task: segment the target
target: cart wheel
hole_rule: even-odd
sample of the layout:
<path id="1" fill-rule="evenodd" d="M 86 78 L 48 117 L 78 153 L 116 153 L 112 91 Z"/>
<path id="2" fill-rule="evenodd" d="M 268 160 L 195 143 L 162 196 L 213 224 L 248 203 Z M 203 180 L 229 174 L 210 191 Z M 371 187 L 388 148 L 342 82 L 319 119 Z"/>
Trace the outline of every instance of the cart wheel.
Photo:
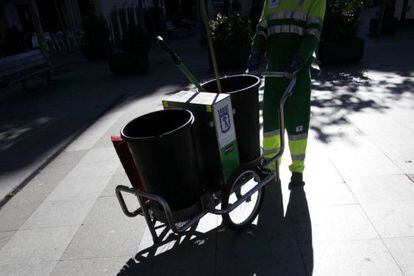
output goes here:
<path id="1" fill-rule="evenodd" d="M 249 167 L 238 170 L 229 180 L 224 190 L 221 203 L 223 209 L 234 203 L 256 185 L 265 178 L 263 174 L 256 166 L 249 166 Z M 256 192 L 249 198 L 235 209 L 229 213 L 222 215 L 224 224 L 235 230 L 241 230 L 251 225 L 257 216 L 261 208 L 264 198 L 265 191 L 264 187 Z"/>

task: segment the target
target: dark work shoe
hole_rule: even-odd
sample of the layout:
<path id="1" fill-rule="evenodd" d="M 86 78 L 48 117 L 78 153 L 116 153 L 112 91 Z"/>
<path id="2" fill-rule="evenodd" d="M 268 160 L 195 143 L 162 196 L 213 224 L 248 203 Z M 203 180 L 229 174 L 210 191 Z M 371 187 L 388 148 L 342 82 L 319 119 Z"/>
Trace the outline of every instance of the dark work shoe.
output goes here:
<path id="1" fill-rule="evenodd" d="M 304 181 L 303 180 L 303 174 L 298 172 L 292 172 L 291 180 L 288 187 L 291 189 L 295 187 L 301 187 L 305 185 Z"/>

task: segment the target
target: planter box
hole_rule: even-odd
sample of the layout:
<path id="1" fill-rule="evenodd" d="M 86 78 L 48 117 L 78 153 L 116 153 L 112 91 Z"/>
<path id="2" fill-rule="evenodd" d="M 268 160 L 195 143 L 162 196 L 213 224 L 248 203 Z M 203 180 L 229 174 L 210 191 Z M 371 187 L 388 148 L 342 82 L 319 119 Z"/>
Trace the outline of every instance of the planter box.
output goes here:
<path id="1" fill-rule="evenodd" d="M 230 69 L 242 69 L 246 68 L 250 51 L 250 47 L 244 48 L 226 48 L 217 47 L 215 50 L 218 68 L 221 70 Z M 210 67 L 212 68 L 210 54 L 209 52 Z"/>
<path id="2" fill-rule="evenodd" d="M 111 55 L 108 59 L 108 64 L 110 69 L 113 74 L 120 75 L 141 74 L 147 72 L 149 68 L 149 62 L 148 53 L 138 54 L 134 54 L 128 53 L 122 52 L 124 53 L 115 53 Z"/>
<path id="3" fill-rule="evenodd" d="M 318 57 L 321 61 L 323 65 L 330 65 L 349 64 L 356 63 L 363 57 L 364 49 L 364 40 L 361 38 L 352 38 L 354 39 L 345 40 L 329 41 L 325 40 L 320 42 L 318 53 Z"/>

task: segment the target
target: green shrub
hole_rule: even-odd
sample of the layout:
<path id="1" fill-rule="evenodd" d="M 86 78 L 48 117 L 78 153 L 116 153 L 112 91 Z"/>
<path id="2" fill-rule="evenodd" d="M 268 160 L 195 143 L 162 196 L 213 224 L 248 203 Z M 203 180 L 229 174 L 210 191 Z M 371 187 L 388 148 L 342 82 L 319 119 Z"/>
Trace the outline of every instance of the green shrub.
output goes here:
<path id="1" fill-rule="evenodd" d="M 250 19 L 235 12 L 233 15 L 227 16 L 220 14 L 217 15 L 216 19 L 209 21 L 210 28 L 212 32 L 212 39 L 215 47 L 224 48 L 231 48 L 250 47 L 252 40 L 253 32 Z"/>
<path id="2" fill-rule="evenodd" d="M 363 1 L 359 0 L 328 0 L 327 3 L 326 11 L 322 36 L 322 40 L 343 40 L 356 37 L 358 34 L 359 27 L 361 23 L 361 15 L 363 7 Z"/>

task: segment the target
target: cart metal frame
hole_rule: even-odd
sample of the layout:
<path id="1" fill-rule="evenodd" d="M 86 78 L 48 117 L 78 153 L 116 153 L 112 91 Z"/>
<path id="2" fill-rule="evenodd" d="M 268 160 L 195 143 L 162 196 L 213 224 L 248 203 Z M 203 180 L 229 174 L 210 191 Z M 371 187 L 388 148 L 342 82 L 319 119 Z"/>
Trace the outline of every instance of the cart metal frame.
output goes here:
<path id="1" fill-rule="evenodd" d="M 253 187 L 245 194 L 237 199 L 237 201 L 231 204 L 226 209 L 217 209 L 216 207 L 221 201 L 221 190 L 202 195 L 200 201 L 202 211 L 187 221 L 174 221 L 173 213 L 168 203 L 163 197 L 147 192 L 121 185 L 118 185 L 115 190 L 118 201 L 124 214 L 129 217 L 135 217 L 139 215 L 143 215 L 151 233 L 154 243 L 158 244 L 162 242 L 162 238 L 156 233 L 156 229 L 162 227 L 166 227 L 176 234 L 182 234 L 195 224 L 208 213 L 219 215 L 228 214 L 245 202 L 255 193 L 273 181 L 280 181 L 278 161 L 285 149 L 285 140 L 284 135 L 281 135 L 280 148 L 277 154 L 272 158 L 267 160 L 262 156 L 257 160 L 253 161 L 262 172 L 267 173 L 267 176 Z M 283 94 L 279 106 L 279 120 L 281 133 L 284 133 L 285 126 L 284 121 L 284 105 L 291 94 L 296 82 L 296 76 L 283 72 L 266 71 L 260 74 L 264 77 L 282 77 L 290 79 L 290 82 Z M 150 201 L 157 202 L 162 208 L 166 221 L 157 227 L 156 222 L 161 222 L 153 213 L 150 205 Z M 128 193 L 137 197 L 140 207 L 131 212 L 127 206 L 122 193 Z M 269 169 L 265 168 L 274 161 L 276 164 L 276 173 L 269 173 Z"/>

